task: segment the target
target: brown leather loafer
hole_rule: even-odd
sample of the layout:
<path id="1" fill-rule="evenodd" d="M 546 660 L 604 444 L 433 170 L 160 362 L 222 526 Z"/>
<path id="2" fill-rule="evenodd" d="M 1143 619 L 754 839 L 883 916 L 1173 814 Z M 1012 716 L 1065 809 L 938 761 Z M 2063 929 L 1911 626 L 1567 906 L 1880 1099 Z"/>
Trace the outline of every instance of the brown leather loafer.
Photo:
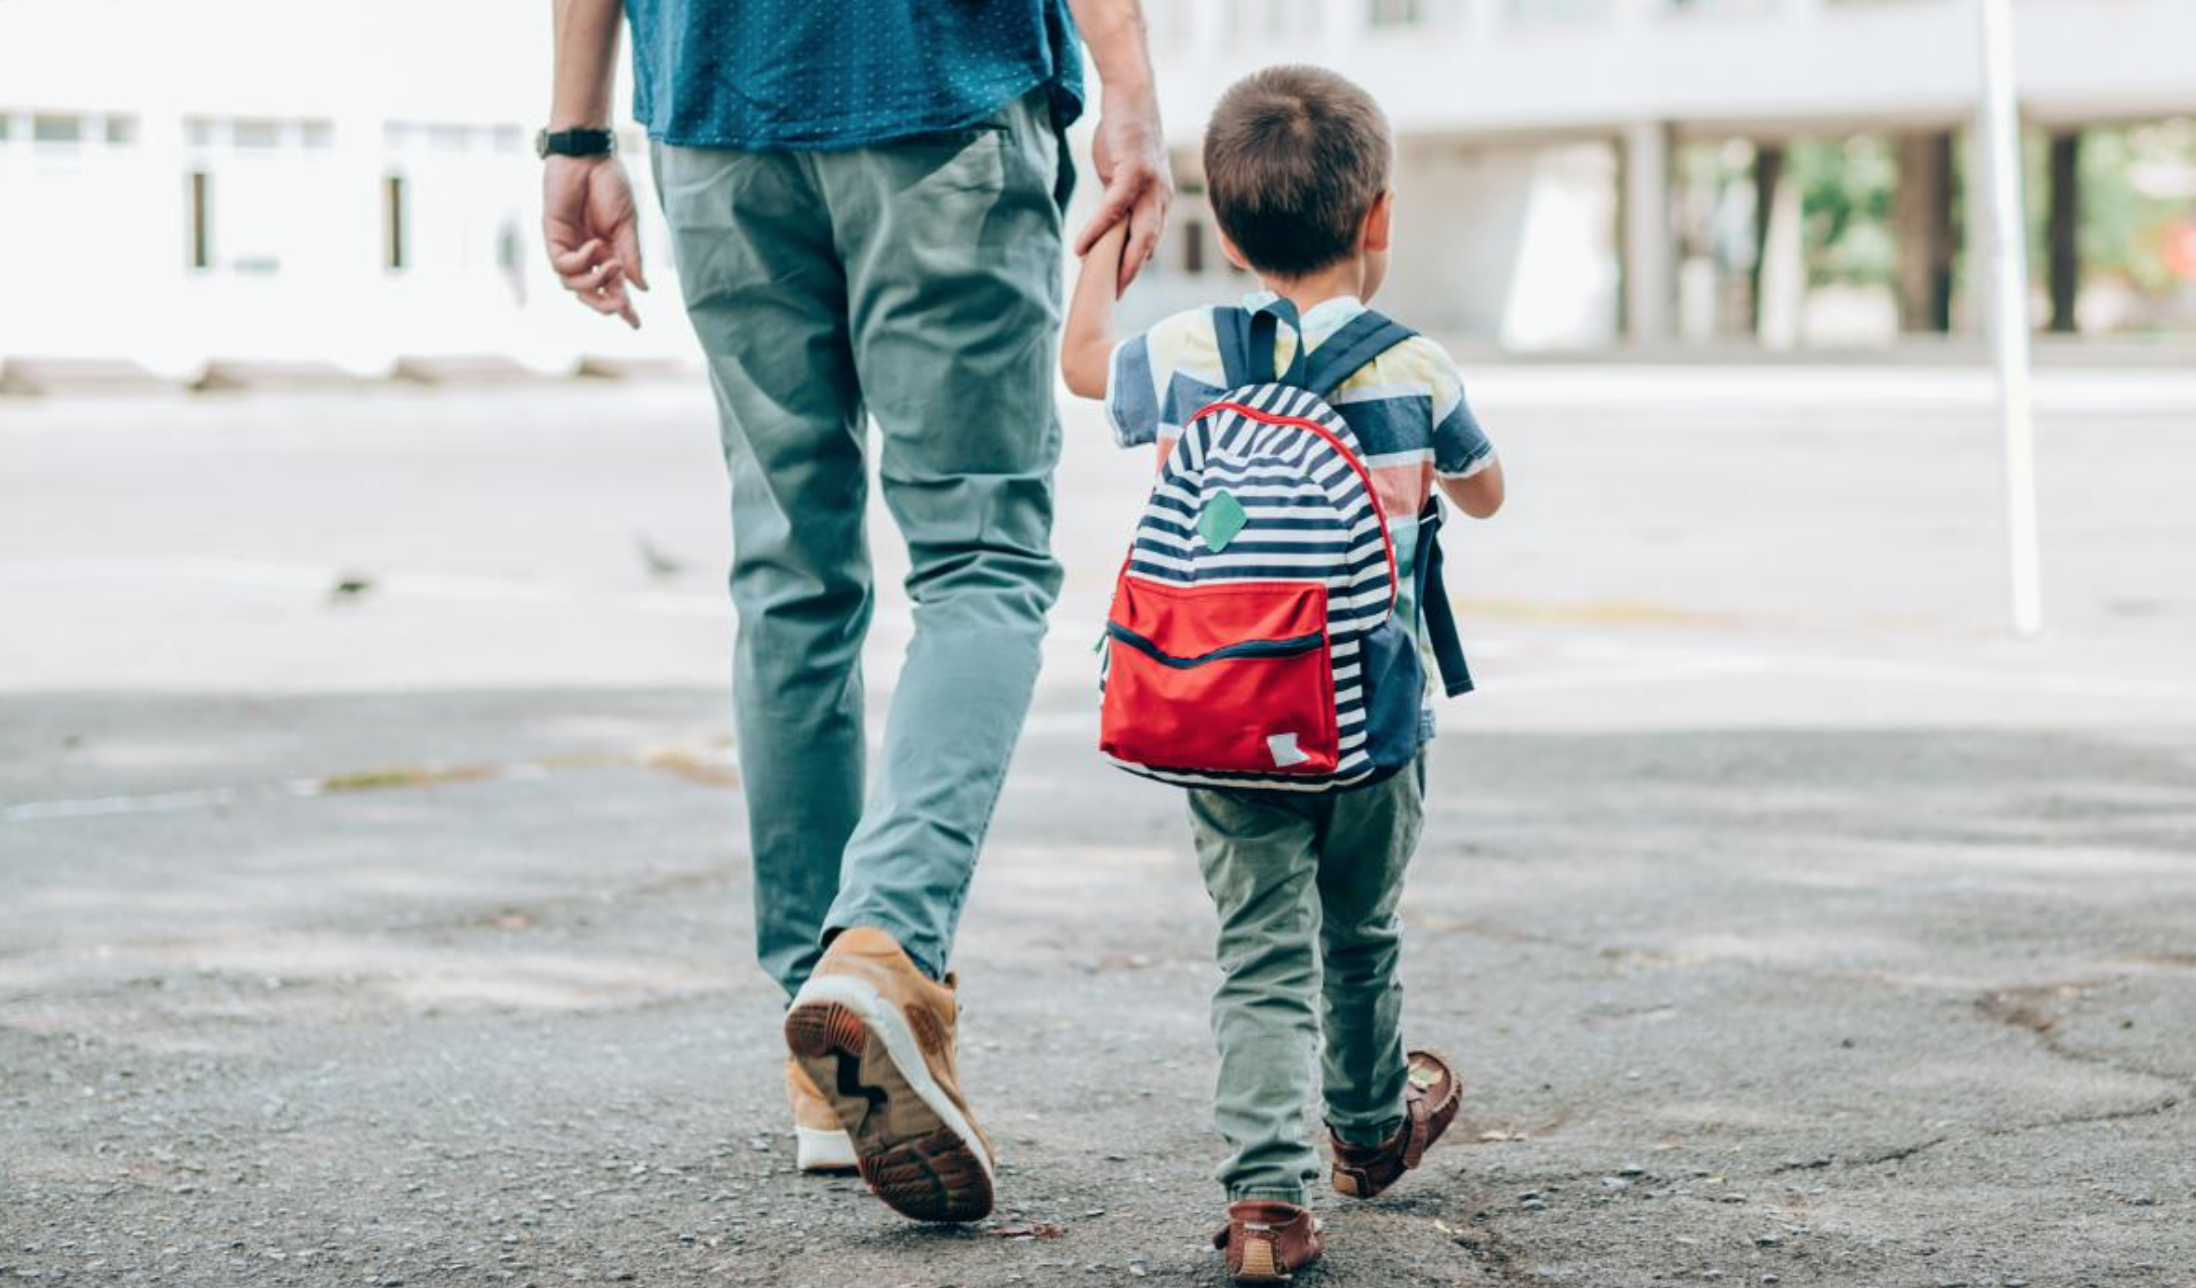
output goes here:
<path id="1" fill-rule="evenodd" d="M 1437 1053 L 1421 1051 L 1409 1052 L 1405 1123 L 1387 1140 L 1375 1146 L 1352 1145 L 1329 1131 L 1333 1161 L 1332 1184 L 1340 1194 L 1366 1200 L 1384 1191 L 1420 1163 L 1426 1150 L 1440 1137 L 1457 1115 L 1461 1100 L 1461 1082 L 1450 1063 Z"/>
<path id="2" fill-rule="evenodd" d="M 1322 1224 L 1305 1208 L 1277 1200 L 1243 1200 L 1228 1205 L 1228 1224 L 1214 1236 L 1214 1245 L 1225 1253 L 1228 1272 L 1235 1284 L 1267 1284 L 1288 1282 L 1294 1273 L 1317 1260 L 1323 1251 Z"/>

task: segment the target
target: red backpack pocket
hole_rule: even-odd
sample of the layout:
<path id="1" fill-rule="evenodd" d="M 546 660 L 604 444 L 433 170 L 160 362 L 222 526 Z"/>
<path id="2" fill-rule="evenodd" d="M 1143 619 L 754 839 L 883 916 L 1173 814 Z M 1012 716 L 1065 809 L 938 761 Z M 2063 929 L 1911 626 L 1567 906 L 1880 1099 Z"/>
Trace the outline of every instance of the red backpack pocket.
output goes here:
<path id="1" fill-rule="evenodd" d="M 1109 658 L 1101 716 L 1101 748 L 1109 756 L 1132 765 L 1227 773 L 1333 774 L 1339 755 L 1325 585 L 1310 581 L 1231 581 L 1175 586 L 1125 574 L 1120 580 L 1108 625 Z"/>

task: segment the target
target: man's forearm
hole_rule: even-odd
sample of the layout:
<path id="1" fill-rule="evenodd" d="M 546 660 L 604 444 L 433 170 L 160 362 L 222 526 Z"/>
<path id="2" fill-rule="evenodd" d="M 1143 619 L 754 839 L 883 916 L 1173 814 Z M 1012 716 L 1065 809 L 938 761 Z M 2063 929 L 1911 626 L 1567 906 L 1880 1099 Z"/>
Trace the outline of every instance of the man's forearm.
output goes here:
<path id="1" fill-rule="evenodd" d="M 610 122 L 610 97 L 613 83 L 612 66 L 617 47 L 623 0 L 554 0 L 554 76 L 550 128 L 607 127 Z"/>
<path id="2" fill-rule="evenodd" d="M 1096 65 L 1103 88 L 1109 92 L 1149 93 L 1152 81 L 1146 41 L 1146 29 L 1139 0 L 1070 0 L 1070 7 L 1080 33 Z"/>

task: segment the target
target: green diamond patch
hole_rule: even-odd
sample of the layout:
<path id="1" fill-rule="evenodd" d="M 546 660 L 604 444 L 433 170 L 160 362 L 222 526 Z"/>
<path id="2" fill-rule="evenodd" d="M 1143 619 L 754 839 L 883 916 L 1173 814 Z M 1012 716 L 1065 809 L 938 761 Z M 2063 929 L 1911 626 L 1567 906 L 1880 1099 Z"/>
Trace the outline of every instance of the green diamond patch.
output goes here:
<path id="1" fill-rule="evenodd" d="M 1224 550 L 1247 525 L 1247 515 L 1241 503 L 1229 492 L 1223 489 L 1208 497 L 1201 508 L 1198 520 L 1198 530 L 1209 549 L 1217 553 Z"/>

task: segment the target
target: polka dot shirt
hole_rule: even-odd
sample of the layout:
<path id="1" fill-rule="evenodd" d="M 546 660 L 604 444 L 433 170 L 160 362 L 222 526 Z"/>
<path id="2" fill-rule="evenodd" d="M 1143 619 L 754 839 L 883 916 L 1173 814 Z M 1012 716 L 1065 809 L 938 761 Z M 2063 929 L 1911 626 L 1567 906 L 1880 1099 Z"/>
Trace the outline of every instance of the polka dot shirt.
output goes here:
<path id="1" fill-rule="evenodd" d="M 1065 0 L 627 0 L 636 62 L 635 115 L 653 138 L 681 146 L 836 150 L 969 125 L 1040 85 L 1049 91 L 1056 124 L 1064 128 L 1082 109 L 1081 48 Z"/>

